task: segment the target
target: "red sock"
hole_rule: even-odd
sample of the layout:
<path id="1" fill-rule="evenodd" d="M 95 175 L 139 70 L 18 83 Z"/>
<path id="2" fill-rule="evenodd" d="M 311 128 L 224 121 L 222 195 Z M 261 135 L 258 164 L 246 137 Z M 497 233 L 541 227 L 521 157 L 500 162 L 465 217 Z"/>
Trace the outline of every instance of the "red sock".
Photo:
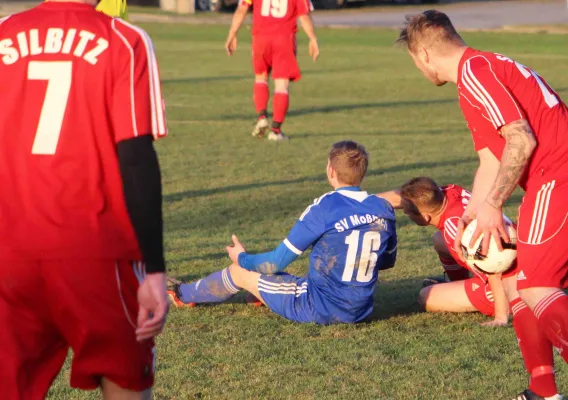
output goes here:
<path id="1" fill-rule="evenodd" d="M 557 291 L 541 300 L 535 307 L 534 312 L 539 321 L 539 325 L 544 332 L 566 362 L 568 362 L 568 297 L 561 291 Z"/>
<path id="2" fill-rule="evenodd" d="M 463 268 L 451 257 L 447 258 L 442 256 L 439 256 L 442 265 L 450 281 L 455 281 L 464 280 L 470 278 L 468 269 Z"/>
<path id="3" fill-rule="evenodd" d="M 259 118 L 266 117 L 266 112 L 268 104 L 269 98 L 269 88 L 267 82 L 255 82 L 253 92 L 253 98 L 256 111 Z"/>
<path id="4" fill-rule="evenodd" d="M 288 92 L 275 92 L 273 100 L 273 121 L 276 123 L 281 124 L 284 122 L 289 105 L 289 97 Z"/>
<path id="5" fill-rule="evenodd" d="M 553 357 L 552 345 L 538 325 L 538 320 L 534 314 L 519 297 L 510 303 L 511 310 L 513 314 L 513 324 L 519 345 L 525 364 L 526 369 L 530 375 L 530 380 L 529 389 L 543 398 L 553 396 L 558 393 L 554 373 L 553 366 L 554 362 Z"/>

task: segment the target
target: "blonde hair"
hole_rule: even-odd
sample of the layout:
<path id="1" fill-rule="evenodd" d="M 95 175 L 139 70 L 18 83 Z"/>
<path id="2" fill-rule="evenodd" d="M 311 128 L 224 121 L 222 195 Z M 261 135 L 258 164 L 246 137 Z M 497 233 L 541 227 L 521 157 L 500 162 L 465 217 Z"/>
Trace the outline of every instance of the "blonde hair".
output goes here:
<path id="1" fill-rule="evenodd" d="M 395 43 L 405 45 L 411 53 L 416 51 L 419 45 L 422 47 L 430 48 L 440 44 L 453 43 L 457 45 L 465 45 L 464 41 L 455 29 L 450 19 L 445 13 L 435 10 L 427 10 L 420 14 L 406 16 L 406 21 Z"/>
<path id="2" fill-rule="evenodd" d="M 342 141 L 333 144 L 329 154 L 329 161 L 332 168 L 336 171 L 338 181 L 344 184 L 355 186 L 359 186 L 361 183 L 367 171 L 368 163 L 368 154 L 363 146 L 353 141 Z"/>
<path id="3" fill-rule="evenodd" d="M 436 211 L 442 207 L 444 203 L 445 195 L 437 183 L 433 179 L 426 177 L 416 177 L 403 184 L 400 190 L 400 194 L 403 199 L 413 204 L 419 211 Z"/>

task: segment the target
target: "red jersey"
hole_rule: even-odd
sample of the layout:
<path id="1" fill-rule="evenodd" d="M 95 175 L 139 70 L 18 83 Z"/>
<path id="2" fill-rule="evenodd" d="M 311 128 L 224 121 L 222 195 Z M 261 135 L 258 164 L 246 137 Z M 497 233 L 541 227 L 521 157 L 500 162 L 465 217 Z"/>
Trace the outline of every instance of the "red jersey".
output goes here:
<path id="1" fill-rule="evenodd" d="M 483 52 L 469 48 L 462 56 L 458 69 L 458 89 L 460 105 L 472 134 L 476 151 L 487 147 L 500 161 L 506 140 L 499 135 L 500 127 L 523 118 L 529 122 L 538 143 L 526 171 L 520 182 L 520 186 L 526 189 L 532 177 L 554 171 L 556 177 L 568 177 L 568 109 L 562 100 L 538 74 L 526 67 L 504 56 L 495 53 Z"/>
<path id="2" fill-rule="evenodd" d="M 252 35 L 289 35 L 297 32 L 297 20 L 300 16 L 309 14 L 314 9 L 310 0 L 242 0 L 243 3 L 253 7 Z"/>
<path id="3" fill-rule="evenodd" d="M 3 98 L 0 113 L 0 237 L 0 259 L 141 259 L 140 251 L 126 208 L 116 149 L 117 142 L 141 135 L 152 135 L 156 138 L 166 135 L 166 124 L 158 68 L 151 40 L 143 30 L 118 19 L 113 19 L 85 4 L 75 3 L 46 2 L 28 11 L 5 18 L 0 23 L 0 92 Z"/>
<path id="4" fill-rule="evenodd" d="M 453 258 L 460 266 L 469 270 L 469 268 L 466 263 L 460 261 L 457 251 L 461 252 L 461 249 L 454 249 L 454 240 L 457 234 L 457 230 L 458 222 L 463 215 L 464 211 L 468 204 L 472 194 L 467 190 L 457 185 L 449 185 L 441 187 L 441 189 L 445 194 L 447 201 L 446 208 L 436 228 L 441 231 L 448 249 Z"/>

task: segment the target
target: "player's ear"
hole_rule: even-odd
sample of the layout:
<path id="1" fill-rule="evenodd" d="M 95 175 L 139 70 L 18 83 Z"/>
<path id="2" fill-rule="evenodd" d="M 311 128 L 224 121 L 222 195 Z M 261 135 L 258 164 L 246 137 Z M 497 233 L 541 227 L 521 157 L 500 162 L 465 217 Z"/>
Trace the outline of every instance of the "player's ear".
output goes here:
<path id="1" fill-rule="evenodd" d="M 432 219 L 432 216 L 428 213 L 423 213 L 425 212 L 421 213 L 422 217 L 426 223 L 427 222 L 429 225 Z"/>
<path id="2" fill-rule="evenodd" d="M 419 48 L 418 51 L 418 56 L 422 63 L 424 64 L 428 64 L 430 60 L 430 55 L 427 49 L 423 48 Z"/>

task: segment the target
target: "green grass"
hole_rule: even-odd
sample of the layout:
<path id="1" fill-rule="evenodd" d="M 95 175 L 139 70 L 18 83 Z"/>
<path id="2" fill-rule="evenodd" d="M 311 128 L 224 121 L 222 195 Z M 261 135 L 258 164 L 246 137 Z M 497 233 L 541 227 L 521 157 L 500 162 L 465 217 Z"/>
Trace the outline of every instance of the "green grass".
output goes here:
<path id="1" fill-rule="evenodd" d="M 283 239 L 299 214 L 316 197 L 329 190 L 324 173 L 327 152 L 333 141 L 352 139 L 362 142 L 371 154 L 369 172 L 363 186 L 370 192 L 388 190 L 417 175 L 430 175 L 441 183 L 456 183 L 470 187 L 477 162 L 472 143 L 458 105 L 455 86 L 435 88 L 422 77 L 404 51 L 391 47 L 396 32 L 377 30 L 320 30 L 321 60 L 314 64 L 308 59 L 305 38 L 300 34 L 300 59 L 304 76 L 292 89 L 291 111 L 284 128 L 294 139 L 281 145 L 249 137 L 254 119 L 251 95 L 250 37 L 243 31 L 237 54 L 229 60 L 223 52 L 225 26 L 145 25 L 154 39 L 160 62 L 169 120 L 170 137 L 157 144 L 163 171 L 166 242 L 170 275 L 193 281 L 229 264 L 224 249 L 234 231 L 252 253 L 271 249 Z M 158 359 L 155 392 L 158 399 L 476 399 L 508 399 L 526 387 L 527 380 L 512 328 L 491 329 L 478 326 L 487 319 L 480 314 L 438 315 L 420 313 L 415 301 L 422 278 L 442 272 L 430 244 L 433 231 L 415 226 L 401 214 L 399 221 L 399 259 L 396 267 L 381 274 L 372 322 L 354 326 L 321 326 L 293 324 L 267 311 L 242 304 L 242 296 L 232 303 L 171 311 L 165 332 L 158 338 Z M 529 35 L 501 33 L 469 33 L 465 38 L 471 45 L 504 53 L 537 70 L 563 95 L 568 91 L 566 40 L 563 36 Z M 96 392 L 82 393 L 68 389 L 68 364 L 50 392 L 52 398 L 99 398 Z M 568 367 L 559 361 L 557 369 L 562 391 L 567 391 Z M 308 264 L 305 256 L 289 267 L 291 273 L 305 274 Z M 514 216 L 521 195 L 517 192 L 505 211 Z"/>

